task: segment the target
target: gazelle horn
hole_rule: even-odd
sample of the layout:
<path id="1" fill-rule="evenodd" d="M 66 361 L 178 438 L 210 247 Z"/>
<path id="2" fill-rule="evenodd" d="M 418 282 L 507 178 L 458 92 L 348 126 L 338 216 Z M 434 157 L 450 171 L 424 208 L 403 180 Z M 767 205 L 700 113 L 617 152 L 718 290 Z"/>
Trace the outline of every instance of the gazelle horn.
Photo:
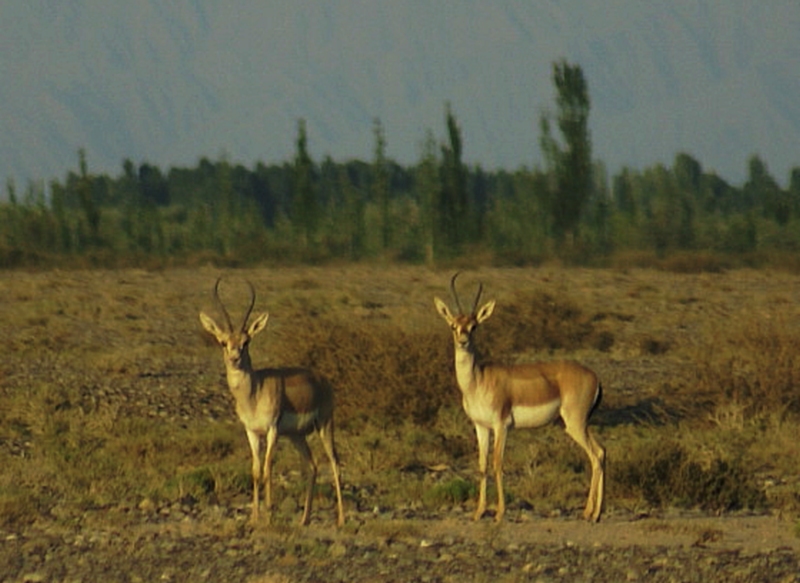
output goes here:
<path id="1" fill-rule="evenodd" d="M 221 300 L 218 292 L 220 283 L 222 278 L 220 276 L 216 282 L 214 287 L 213 298 L 215 306 L 217 307 L 224 317 L 227 325 L 227 330 L 229 333 L 233 331 L 233 326 L 229 314 Z"/>
<path id="2" fill-rule="evenodd" d="M 473 315 L 477 313 L 478 306 L 483 289 L 483 287 L 482 282 L 479 282 L 479 285 L 477 293 L 474 302 L 472 310 Z"/>
<path id="3" fill-rule="evenodd" d="M 457 310 L 458 308 L 459 313 L 463 314 L 464 312 L 459 300 L 455 284 L 458 276 L 460 272 L 455 272 L 451 279 L 451 293 L 453 297 L 456 304 Z"/>
<path id="4" fill-rule="evenodd" d="M 247 322 L 251 313 L 255 303 L 256 295 L 254 288 L 251 282 L 247 281 L 248 286 L 250 291 L 250 302 L 242 321 L 241 331 L 245 331 L 247 326 Z"/>

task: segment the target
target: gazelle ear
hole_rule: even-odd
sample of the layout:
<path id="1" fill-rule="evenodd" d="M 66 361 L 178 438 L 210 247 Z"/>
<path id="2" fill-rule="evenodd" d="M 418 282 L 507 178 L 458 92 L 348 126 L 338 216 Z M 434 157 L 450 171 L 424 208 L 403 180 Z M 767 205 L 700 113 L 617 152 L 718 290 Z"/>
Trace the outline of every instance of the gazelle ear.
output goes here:
<path id="1" fill-rule="evenodd" d="M 263 330 L 266 326 L 269 316 L 269 312 L 264 312 L 254 319 L 250 325 L 248 329 L 248 334 L 251 338 Z"/>
<path id="2" fill-rule="evenodd" d="M 224 335 L 224 333 L 218 326 L 214 320 L 203 312 L 199 312 L 199 317 L 202 325 L 205 330 L 211 334 L 216 338 L 218 342 L 221 342 Z"/>
<path id="3" fill-rule="evenodd" d="M 476 322 L 481 323 L 488 319 L 492 314 L 496 304 L 496 300 L 491 300 L 483 305 L 478 311 L 476 315 Z"/>
<path id="4" fill-rule="evenodd" d="M 445 303 L 439 298 L 435 296 L 434 301 L 437 311 L 448 323 L 448 324 L 452 324 L 454 319 L 449 309 Z"/>

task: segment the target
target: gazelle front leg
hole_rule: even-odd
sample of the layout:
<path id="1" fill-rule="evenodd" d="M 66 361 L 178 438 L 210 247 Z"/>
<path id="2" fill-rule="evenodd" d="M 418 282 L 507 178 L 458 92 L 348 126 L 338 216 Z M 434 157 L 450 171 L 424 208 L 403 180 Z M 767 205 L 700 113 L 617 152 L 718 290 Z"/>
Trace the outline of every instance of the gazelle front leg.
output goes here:
<path id="1" fill-rule="evenodd" d="M 265 505 L 268 517 L 268 522 L 271 518 L 272 510 L 272 482 L 271 478 L 272 472 L 272 464 L 278 436 L 277 426 L 273 425 L 267 429 L 266 438 L 266 453 L 263 468 L 263 480 L 265 484 Z"/>
<path id="2" fill-rule="evenodd" d="M 479 479 L 480 479 L 478 504 L 474 516 L 474 520 L 480 520 L 486 510 L 487 478 L 487 469 L 489 438 L 489 429 L 480 425 L 476 424 L 475 427 L 478 445 L 479 459 Z"/>
<path id="3" fill-rule="evenodd" d="M 502 423 L 494 429 L 494 439 L 493 466 L 498 498 L 495 519 L 498 523 L 501 521 L 505 512 L 505 500 L 503 484 L 503 465 L 504 451 L 508 430 L 507 426 Z"/>
<path id="4" fill-rule="evenodd" d="M 260 495 L 260 488 L 262 473 L 261 461 L 262 453 L 261 441 L 260 437 L 257 433 L 247 430 L 247 437 L 251 449 L 252 459 L 252 480 L 253 484 L 252 501 L 251 519 L 254 523 L 259 517 Z"/>

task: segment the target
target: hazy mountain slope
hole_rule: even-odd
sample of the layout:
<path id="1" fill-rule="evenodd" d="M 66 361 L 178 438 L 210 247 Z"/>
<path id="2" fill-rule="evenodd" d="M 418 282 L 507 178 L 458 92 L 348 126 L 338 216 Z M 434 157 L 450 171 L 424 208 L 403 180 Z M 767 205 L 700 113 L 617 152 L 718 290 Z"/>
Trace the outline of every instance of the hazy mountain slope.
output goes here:
<path id="1" fill-rule="evenodd" d="M 794 2 L 732 0 L 712 5 L 695 0 L 654 3 L 614 0 L 587 7 L 579 1 L 422 3 L 342 0 L 321 4 L 308 0 L 285 3 L 248 0 L 226 4 L 200 0 L 165 3 L 151 0 L 111 3 L 94 0 L 62 2 L 0 0 L 0 178 L 56 178 L 77 166 L 77 148 L 85 147 L 92 170 L 117 173 L 124 158 L 166 166 L 196 163 L 198 157 L 226 154 L 235 162 L 280 161 L 293 156 L 297 118 L 306 118 L 312 157 L 371 158 L 373 149 L 372 120 L 379 116 L 385 128 L 389 155 L 406 164 L 416 160 L 427 129 L 444 136 L 444 103 L 449 100 L 462 127 L 466 160 L 490 167 L 539 163 L 538 116 L 555 102 L 549 65 L 561 56 L 581 64 L 588 79 L 593 105 L 591 116 L 595 153 L 614 173 L 623 165 L 642 167 L 658 162 L 670 163 L 678 150 L 687 151 L 731 181 L 743 180 L 748 155 L 758 152 L 783 184 L 790 167 L 800 164 L 800 6 Z"/>

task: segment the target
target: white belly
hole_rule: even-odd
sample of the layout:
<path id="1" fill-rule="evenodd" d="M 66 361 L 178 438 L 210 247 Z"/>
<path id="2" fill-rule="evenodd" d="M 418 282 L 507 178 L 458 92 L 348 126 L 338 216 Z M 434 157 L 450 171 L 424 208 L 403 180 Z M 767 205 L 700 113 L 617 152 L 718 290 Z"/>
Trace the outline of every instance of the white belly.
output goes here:
<path id="1" fill-rule="evenodd" d="M 530 427 L 538 427 L 546 424 L 554 420 L 559 415 L 560 400 L 555 400 L 541 405 L 533 406 L 516 406 L 512 408 L 512 426 L 523 428 Z"/>

